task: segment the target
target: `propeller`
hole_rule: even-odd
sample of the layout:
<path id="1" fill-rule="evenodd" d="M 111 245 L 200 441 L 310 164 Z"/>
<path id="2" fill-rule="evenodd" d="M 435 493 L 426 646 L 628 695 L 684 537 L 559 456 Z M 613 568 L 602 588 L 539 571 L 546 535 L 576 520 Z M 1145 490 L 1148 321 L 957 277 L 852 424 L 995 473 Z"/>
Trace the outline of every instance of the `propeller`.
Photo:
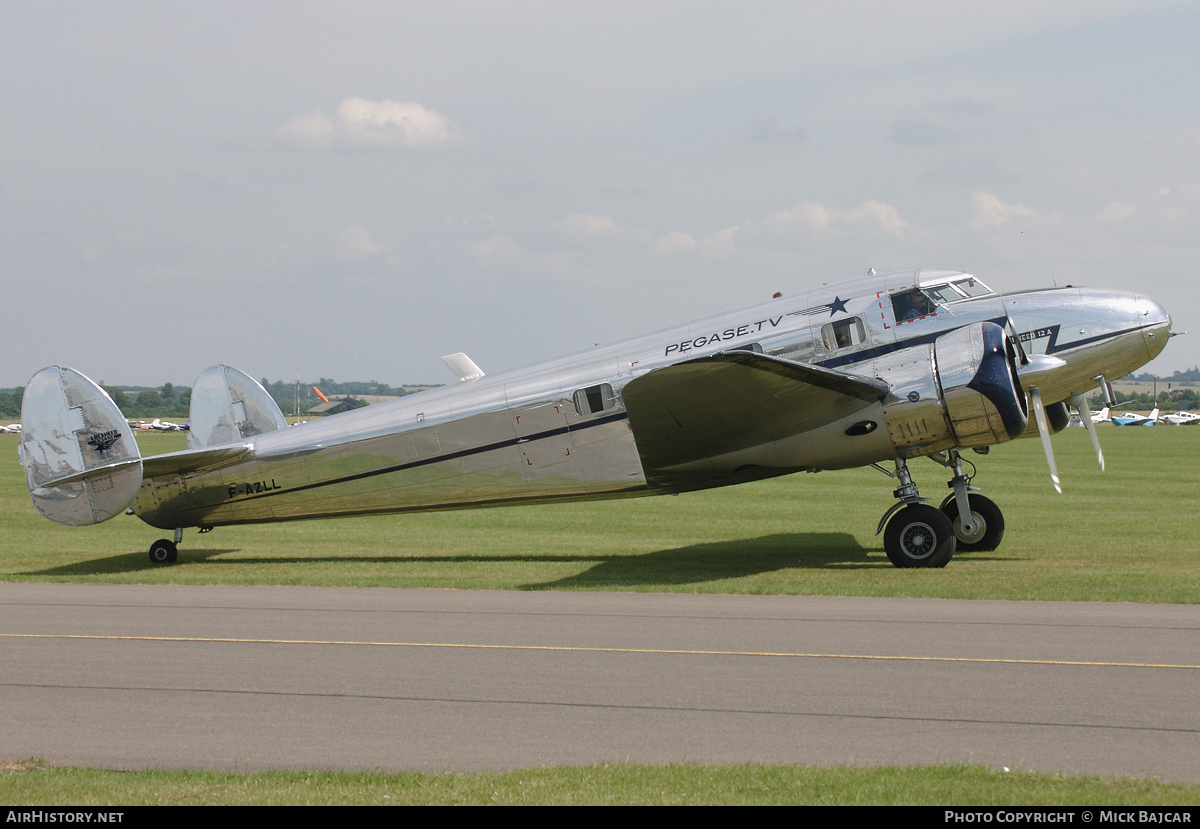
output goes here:
<path id="1" fill-rule="evenodd" d="M 1062 490 L 1050 441 L 1050 433 L 1046 415 L 1039 388 L 1035 386 L 1028 389 L 1038 430 L 1050 470 L 1051 480 L 1057 492 L 1062 495 Z"/>
<path id="2" fill-rule="evenodd" d="M 1005 328 L 1011 339 L 1016 349 L 1020 365 L 1024 366 L 1029 363 L 1029 358 L 1022 344 L 1017 332 L 1015 324 L 1008 309 L 1005 305 Z"/>
<path id="3" fill-rule="evenodd" d="M 1085 395 L 1081 394 L 1076 394 L 1068 399 L 1068 403 L 1076 407 L 1080 415 L 1081 421 L 1090 436 L 1097 455 L 1101 470 L 1105 471 L 1105 463 L 1098 436 Z"/>

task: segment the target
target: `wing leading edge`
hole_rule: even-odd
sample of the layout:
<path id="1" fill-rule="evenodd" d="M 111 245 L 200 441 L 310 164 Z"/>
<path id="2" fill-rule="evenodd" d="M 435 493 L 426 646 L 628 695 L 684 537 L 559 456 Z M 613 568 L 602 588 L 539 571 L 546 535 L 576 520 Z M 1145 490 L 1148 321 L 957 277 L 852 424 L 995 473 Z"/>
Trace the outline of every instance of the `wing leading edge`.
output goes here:
<path id="1" fill-rule="evenodd" d="M 627 383 L 622 394 L 648 483 L 669 488 L 690 488 L 683 478 L 699 484 L 695 476 L 734 475 L 740 466 L 795 467 L 803 466 L 773 450 L 782 442 L 818 431 L 881 401 L 890 389 L 884 382 L 753 352 L 728 352 L 684 362 L 650 372 Z"/>

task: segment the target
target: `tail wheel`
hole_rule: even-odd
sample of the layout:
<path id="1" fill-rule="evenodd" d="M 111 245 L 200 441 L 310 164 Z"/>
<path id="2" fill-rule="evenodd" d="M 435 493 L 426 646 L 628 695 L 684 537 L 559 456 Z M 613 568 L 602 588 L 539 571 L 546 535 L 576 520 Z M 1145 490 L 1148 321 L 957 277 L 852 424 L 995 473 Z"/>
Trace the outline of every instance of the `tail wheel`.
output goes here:
<path id="1" fill-rule="evenodd" d="M 963 552 L 991 551 L 998 547 L 1004 535 L 1005 526 L 1002 512 L 994 502 L 982 495 L 970 493 L 968 499 L 973 521 L 977 524 L 977 530 L 969 535 L 962 532 L 959 510 L 954 495 L 947 497 L 941 504 L 941 512 L 951 521 L 957 540 L 957 550 Z"/>
<path id="2" fill-rule="evenodd" d="M 161 539 L 153 543 L 149 550 L 149 557 L 151 562 L 155 564 L 172 564 L 176 562 L 178 553 L 177 545 L 172 540 Z"/>
<path id="3" fill-rule="evenodd" d="M 944 567 L 954 554 L 956 547 L 956 537 L 951 522 L 940 510 L 924 504 L 914 504 L 906 507 L 897 512 L 888 523 L 884 533 L 885 552 L 893 565 L 900 568 L 921 567 Z"/>

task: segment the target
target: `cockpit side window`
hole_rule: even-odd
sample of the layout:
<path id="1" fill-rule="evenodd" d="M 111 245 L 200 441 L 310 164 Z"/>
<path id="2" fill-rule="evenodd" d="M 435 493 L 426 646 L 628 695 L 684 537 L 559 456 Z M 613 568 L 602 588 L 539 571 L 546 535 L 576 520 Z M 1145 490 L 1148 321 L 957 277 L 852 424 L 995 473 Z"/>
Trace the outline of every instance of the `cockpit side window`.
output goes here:
<path id="1" fill-rule="evenodd" d="M 851 317 L 826 324 L 822 328 L 822 338 L 826 349 L 832 351 L 860 344 L 866 340 L 862 320 L 857 317 Z"/>
<path id="2" fill-rule="evenodd" d="M 925 292 L 919 289 L 892 295 L 893 313 L 898 324 L 936 314 L 936 304 Z"/>

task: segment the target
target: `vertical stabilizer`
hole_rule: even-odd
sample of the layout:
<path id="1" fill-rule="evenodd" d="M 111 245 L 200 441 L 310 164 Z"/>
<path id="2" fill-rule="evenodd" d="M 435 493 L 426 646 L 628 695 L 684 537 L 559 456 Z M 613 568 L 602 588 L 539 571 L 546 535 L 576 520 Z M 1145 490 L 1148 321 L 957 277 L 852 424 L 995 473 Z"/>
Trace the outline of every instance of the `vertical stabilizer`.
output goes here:
<path id="1" fill-rule="evenodd" d="M 238 369 L 218 364 L 205 370 L 196 381 L 191 393 L 190 415 L 189 448 L 205 448 L 240 441 L 253 436 L 286 427 L 287 423 L 277 404 L 260 384 Z"/>
<path id="2" fill-rule="evenodd" d="M 22 403 L 22 440 L 18 451 L 33 504 L 42 515 L 58 523 L 74 526 L 97 524 L 123 511 L 137 494 L 142 478 L 142 464 L 135 438 L 122 413 L 106 392 L 81 373 L 69 368 L 54 366 L 39 371 L 27 384 Z"/>

